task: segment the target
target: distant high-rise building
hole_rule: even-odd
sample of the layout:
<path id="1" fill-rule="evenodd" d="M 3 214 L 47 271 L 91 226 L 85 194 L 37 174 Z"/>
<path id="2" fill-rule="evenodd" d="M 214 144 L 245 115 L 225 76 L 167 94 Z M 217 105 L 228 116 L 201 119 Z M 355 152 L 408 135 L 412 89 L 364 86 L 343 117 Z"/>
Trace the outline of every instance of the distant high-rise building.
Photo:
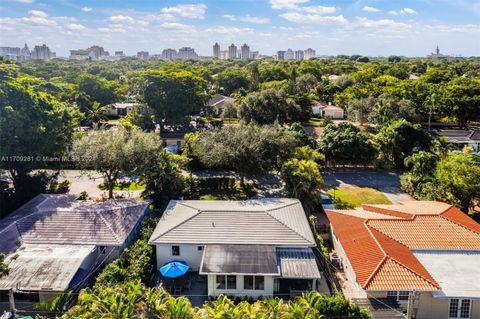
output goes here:
<path id="1" fill-rule="evenodd" d="M 220 51 L 220 59 L 224 60 L 228 59 L 228 55 L 229 51 L 227 50 L 224 50 Z"/>
<path id="2" fill-rule="evenodd" d="M 149 52 L 147 51 L 141 51 L 137 52 L 137 58 L 141 60 L 148 60 L 149 58 Z"/>
<path id="3" fill-rule="evenodd" d="M 184 47 L 180 48 L 177 54 L 177 59 L 184 60 L 198 60 L 198 56 L 194 49 L 195 48 L 187 47 Z"/>
<path id="4" fill-rule="evenodd" d="M 35 46 L 31 53 L 31 58 L 35 60 L 49 60 L 55 57 L 56 56 L 54 52 L 51 51 L 49 47 L 44 44 L 40 46 Z"/>
<path id="5" fill-rule="evenodd" d="M 218 59 L 220 59 L 220 45 L 217 43 L 216 42 L 213 46 L 213 58 Z"/>
<path id="6" fill-rule="evenodd" d="M 228 59 L 236 59 L 237 57 L 237 47 L 232 43 L 228 48 Z"/>
<path id="7" fill-rule="evenodd" d="M 0 47 L 0 55 L 20 55 L 21 51 L 22 50 L 18 47 Z"/>
<path id="8" fill-rule="evenodd" d="M 260 57 L 259 52 L 260 51 L 251 51 L 250 54 L 250 59 L 258 59 Z"/>
<path id="9" fill-rule="evenodd" d="M 115 51 L 114 55 L 116 56 L 114 57 L 125 57 L 125 55 L 123 51 Z"/>
<path id="10" fill-rule="evenodd" d="M 30 57 L 31 53 L 31 52 L 27 44 L 28 43 L 25 43 L 24 48 L 21 49 L 21 53 L 19 53 L 23 56 L 27 56 Z"/>
<path id="11" fill-rule="evenodd" d="M 74 50 L 70 50 L 70 55 L 69 59 L 74 60 L 84 60 L 89 59 L 96 60 L 104 58 L 109 56 L 109 52 L 104 50 L 104 48 L 100 46 L 96 45 L 95 45 L 86 49 Z"/>
<path id="12" fill-rule="evenodd" d="M 438 58 L 447 57 L 449 56 L 441 53 L 440 54 L 440 50 L 438 45 L 437 45 L 434 53 L 433 51 L 431 54 L 427 55 L 427 57 L 432 58 Z"/>
<path id="13" fill-rule="evenodd" d="M 313 49 L 309 48 L 304 51 L 304 59 L 307 60 L 314 58 L 316 55 L 316 51 Z"/>
<path id="14" fill-rule="evenodd" d="M 295 58 L 294 53 L 294 51 L 293 50 L 289 48 L 285 53 L 285 60 L 293 60 Z"/>
<path id="15" fill-rule="evenodd" d="M 302 61 L 304 58 L 304 51 L 302 50 L 297 50 L 294 52 L 295 58 L 295 60 L 298 61 Z"/>
<path id="16" fill-rule="evenodd" d="M 168 60 L 173 60 L 177 58 L 177 51 L 174 49 L 164 49 L 162 52 L 162 58 Z"/>
<path id="17" fill-rule="evenodd" d="M 285 55 L 286 51 L 277 51 L 276 56 L 275 55 L 276 60 L 285 60 Z"/>
<path id="18" fill-rule="evenodd" d="M 245 42 L 241 47 L 241 58 L 242 60 L 246 60 L 250 58 L 250 48 Z"/>

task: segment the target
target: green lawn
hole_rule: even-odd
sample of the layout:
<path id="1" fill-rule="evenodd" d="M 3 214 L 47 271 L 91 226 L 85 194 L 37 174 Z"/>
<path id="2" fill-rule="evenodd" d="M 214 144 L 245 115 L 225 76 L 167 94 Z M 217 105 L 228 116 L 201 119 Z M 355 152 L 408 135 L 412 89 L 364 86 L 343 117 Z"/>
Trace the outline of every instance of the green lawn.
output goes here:
<path id="1" fill-rule="evenodd" d="M 114 185 L 114 190 L 121 191 L 126 191 L 143 190 L 145 189 L 145 185 L 141 183 L 131 182 L 123 182 L 119 183 L 116 183 L 115 187 Z M 107 190 L 106 185 L 103 183 L 100 184 L 96 186 L 102 190 Z"/>
<path id="2" fill-rule="evenodd" d="M 346 186 L 341 186 L 334 189 L 328 189 L 327 194 L 334 200 L 334 204 L 336 208 L 340 209 L 344 209 L 358 207 L 364 204 L 391 204 L 390 200 L 385 196 L 385 194 L 375 189 L 366 187 Z"/>
<path id="3" fill-rule="evenodd" d="M 205 192 L 198 197 L 202 200 L 245 200 L 251 198 L 255 193 L 254 189 L 248 188 L 243 188 L 237 183 L 233 189 Z"/>

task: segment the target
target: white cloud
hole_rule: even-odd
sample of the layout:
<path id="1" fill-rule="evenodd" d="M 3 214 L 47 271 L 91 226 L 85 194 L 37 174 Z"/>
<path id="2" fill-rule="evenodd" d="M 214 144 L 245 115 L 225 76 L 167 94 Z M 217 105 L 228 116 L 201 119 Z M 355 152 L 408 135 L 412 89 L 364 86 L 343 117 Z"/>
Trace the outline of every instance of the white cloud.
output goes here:
<path id="1" fill-rule="evenodd" d="M 372 20 L 365 17 L 357 17 L 355 21 L 355 25 L 368 28 L 373 27 L 388 27 L 405 28 L 409 28 L 409 25 L 405 23 L 399 22 L 389 19 Z"/>
<path id="2" fill-rule="evenodd" d="M 309 6 L 305 7 L 301 7 L 300 10 L 301 10 L 308 13 L 319 14 L 331 14 L 336 12 L 336 7 L 318 6 Z"/>
<path id="3" fill-rule="evenodd" d="M 90 7 L 83 7 L 82 6 L 81 11 L 86 12 L 91 12 L 93 9 Z"/>
<path id="4" fill-rule="evenodd" d="M 118 15 L 114 16 L 110 16 L 107 20 L 108 22 L 113 23 L 121 24 L 124 23 L 133 24 L 135 21 L 132 17 L 128 16 L 121 15 Z"/>
<path id="5" fill-rule="evenodd" d="M 204 31 L 208 33 L 225 34 L 237 34 L 252 33 L 253 31 L 253 29 L 249 28 L 240 28 L 234 27 L 228 28 L 230 27 L 219 26 L 221 27 L 208 28 L 204 30 Z"/>
<path id="6" fill-rule="evenodd" d="M 37 10 L 31 10 L 28 12 L 31 16 L 44 18 L 48 17 L 48 13 L 47 15 L 45 12 Z"/>
<path id="7" fill-rule="evenodd" d="M 405 14 L 416 14 L 418 13 L 414 10 L 410 8 L 407 7 L 403 9 L 400 12 L 400 13 Z"/>
<path id="8" fill-rule="evenodd" d="M 375 7 L 369 6 L 364 6 L 362 9 L 363 11 L 368 12 L 380 12 L 381 10 Z"/>
<path id="9" fill-rule="evenodd" d="M 207 7 L 205 4 L 188 4 L 184 5 L 178 5 L 176 6 L 163 8 L 161 11 L 162 13 L 177 16 L 194 19 L 202 19 L 204 18 Z"/>
<path id="10" fill-rule="evenodd" d="M 291 13 L 286 13 L 279 15 L 283 18 L 289 21 L 302 24 L 344 24 L 348 22 L 342 15 L 334 16 L 327 16 L 316 14 L 305 14 L 290 12 Z"/>
<path id="11" fill-rule="evenodd" d="M 229 14 L 225 14 L 224 17 L 232 21 L 238 21 L 250 23 L 259 24 L 264 24 L 269 22 L 270 20 L 269 18 L 263 17 L 257 17 L 248 15 L 248 14 L 244 16 L 237 16 Z"/>
<path id="12" fill-rule="evenodd" d="M 270 0 L 270 2 L 272 9 L 278 10 L 285 9 L 298 9 L 298 4 L 307 3 L 310 1 L 308 0 Z"/>
<path id="13" fill-rule="evenodd" d="M 85 30 L 87 28 L 81 24 L 71 23 L 72 24 L 68 24 L 66 27 L 71 30 L 77 30 L 77 31 L 81 30 Z"/>
<path id="14" fill-rule="evenodd" d="M 409 14 L 417 14 L 417 12 L 413 9 L 407 7 L 398 11 L 392 10 L 388 11 L 388 13 L 392 15 Z"/>
<path id="15" fill-rule="evenodd" d="M 170 22 L 167 22 L 160 24 L 159 28 L 175 31 L 186 32 L 190 32 L 195 31 L 195 28 L 193 26 L 179 23 Z"/>
<path id="16" fill-rule="evenodd" d="M 34 0 L 16 0 L 16 2 L 27 4 L 30 4 L 34 2 Z"/>
<path id="17" fill-rule="evenodd" d="M 106 27 L 96 29 L 100 32 L 105 33 L 124 33 L 127 31 L 123 28 L 119 27 L 110 27 L 108 28 Z"/>

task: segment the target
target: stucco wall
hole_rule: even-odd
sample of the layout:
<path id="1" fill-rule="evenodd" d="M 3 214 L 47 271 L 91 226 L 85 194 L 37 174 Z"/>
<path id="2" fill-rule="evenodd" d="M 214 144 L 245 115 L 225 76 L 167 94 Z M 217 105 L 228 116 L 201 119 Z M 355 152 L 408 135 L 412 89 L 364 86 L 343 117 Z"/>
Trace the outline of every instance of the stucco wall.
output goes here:
<path id="1" fill-rule="evenodd" d="M 416 312 L 416 319 L 448 319 L 449 309 L 449 299 L 444 299 L 434 298 L 431 293 L 420 293 L 415 304 Z M 480 318 L 480 300 L 471 300 L 471 310 L 470 317 L 471 319 Z"/>
<path id="2" fill-rule="evenodd" d="M 198 246 L 202 245 L 178 245 L 162 244 L 160 245 L 156 245 L 157 267 L 158 269 L 167 262 L 174 260 L 181 260 L 186 262 L 190 266 L 192 271 L 198 271 L 202 260 L 203 250 L 198 250 Z M 172 246 L 180 246 L 180 256 L 172 256 Z"/>
<path id="3" fill-rule="evenodd" d="M 244 290 L 244 275 L 237 275 L 237 289 L 233 290 L 230 289 L 226 290 L 219 290 L 215 289 L 216 283 L 216 275 L 208 275 L 208 295 L 213 296 L 217 296 L 222 294 L 230 296 L 237 296 L 239 297 L 250 296 L 254 298 L 261 296 L 273 296 L 274 288 L 274 280 L 272 276 L 264 276 L 264 290 Z"/>

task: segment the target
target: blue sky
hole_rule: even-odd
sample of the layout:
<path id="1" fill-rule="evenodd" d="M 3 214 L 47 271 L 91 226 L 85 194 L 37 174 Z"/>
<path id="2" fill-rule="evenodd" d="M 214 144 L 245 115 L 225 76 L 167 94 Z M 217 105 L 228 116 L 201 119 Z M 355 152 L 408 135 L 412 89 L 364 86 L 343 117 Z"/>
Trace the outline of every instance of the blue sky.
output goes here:
<path id="1" fill-rule="evenodd" d="M 165 48 L 194 47 L 200 55 L 212 55 L 212 44 L 217 41 L 224 50 L 232 42 L 239 46 L 245 42 L 249 44 L 251 49 L 267 55 L 273 54 L 278 50 L 315 48 L 318 54 L 332 55 L 341 54 L 358 54 L 376 56 L 400 55 L 415 56 L 425 56 L 438 44 L 443 52 L 449 54 L 461 54 L 465 56 L 480 56 L 480 0 L 410 0 L 406 1 L 366 0 L 353 1 L 281 0 L 199 0 L 195 1 L 147 0 L 128 1 L 112 0 L 81 1 L 71 0 L 0 0 L 0 46 L 22 46 L 25 41 L 31 46 L 45 43 L 60 56 L 67 56 L 70 49 L 85 48 L 94 44 L 102 45 L 110 52 L 122 50 L 130 56 L 141 50 L 159 54 Z"/>

